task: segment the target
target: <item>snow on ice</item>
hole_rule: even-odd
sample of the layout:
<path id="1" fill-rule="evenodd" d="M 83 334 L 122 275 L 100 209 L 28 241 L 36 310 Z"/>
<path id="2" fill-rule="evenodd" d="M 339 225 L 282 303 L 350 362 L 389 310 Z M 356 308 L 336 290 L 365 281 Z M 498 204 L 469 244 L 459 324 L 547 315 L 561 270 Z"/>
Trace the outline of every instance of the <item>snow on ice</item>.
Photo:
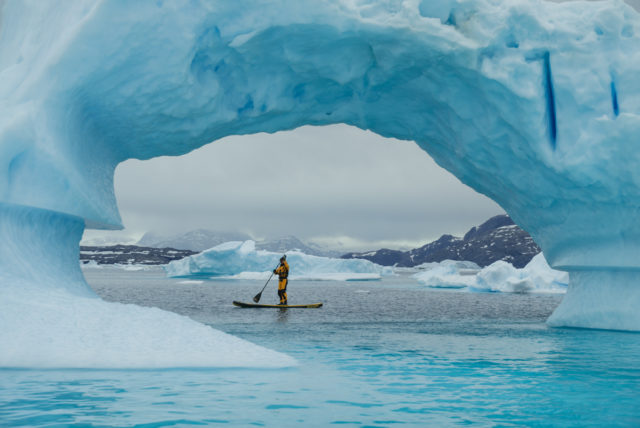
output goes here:
<path id="1" fill-rule="evenodd" d="M 261 250 L 256 250 L 254 241 L 249 240 L 244 242 L 234 241 L 224 243 L 198 254 L 179 260 L 170 262 L 165 268 L 168 276 L 177 277 L 205 276 L 210 277 L 231 277 L 240 279 L 266 279 L 278 265 L 282 254 Z M 366 260 L 358 259 L 340 259 L 308 255 L 298 251 L 291 251 L 286 254 L 290 269 L 290 279 L 338 280 L 371 280 L 380 279 L 381 275 L 392 274 L 392 269 L 378 265 Z"/>
<path id="2" fill-rule="evenodd" d="M 281 367 L 295 365 L 295 360 L 283 354 L 266 349 L 196 322 L 189 318 L 154 308 L 145 308 L 134 305 L 106 302 L 99 298 L 85 282 L 78 262 L 79 250 L 78 243 L 84 227 L 81 219 L 47 211 L 22 207 L 7 207 L 0 218 L 0 235 L 12 245 L 0 245 L 0 285 L 0 367 L 55 368 L 67 367 L 100 368 L 225 367 Z M 66 263 L 70 259 L 75 259 L 75 263 Z"/>
<path id="3" fill-rule="evenodd" d="M 533 258 L 524 268 L 520 269 L 515 268 L 509 263 L 502 261 L 497 261 L 483 269 L 471 262 L 458 262 L 447 260 L 440 263 L 431 263 L 419 266 L 423 271 L 415 274 L 414 277 L 423 284 L 435 288 L 453 288 L 471 291 L 530 293 L 562 293 L 566 292 L 569 280 L 568 273 L 552 269 L 547 263 L 542 253 Z"/>

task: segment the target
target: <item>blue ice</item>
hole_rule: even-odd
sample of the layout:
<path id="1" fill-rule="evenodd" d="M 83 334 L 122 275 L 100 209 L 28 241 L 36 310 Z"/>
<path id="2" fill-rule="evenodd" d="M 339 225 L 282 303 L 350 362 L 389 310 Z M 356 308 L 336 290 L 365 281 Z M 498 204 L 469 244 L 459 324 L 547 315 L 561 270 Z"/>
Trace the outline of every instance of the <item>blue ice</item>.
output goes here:
<path id="1" fill-rule="evenodd" d="M 231 241 L 212 248 L 195 255 L 171 262 L 164 268 L 168 276 L 173 277 L 203 276 L 251 279 L 262 278 L 267 279 L 272 271 L 279 265 L 279 260 L 282 254 L 261 250 L 255 250 L 255 241 Z M 380 279 L 382 275 L 392 274 L 392 268 L 384 267 L 363 259 L 343 259 L 308 255 L 298 251 L 289 251 L 286 255 L 288 261 L 291 266 L 289 275 L 291 279 L 340 280 L 375 280 Z"/>
<path id="2" fill-rule="evenodd" d="M 463 182 L 498 202 L 539 243 L 551 267 L 570 272 L 570 285 L 564 301 L 550 319 L 552 325 L 640 330 L 640 191 L 640 152 L 636 148 L 640 125 L 640 14 L 622 1 L 552 3 L 539 0 L 318 1 L 313 3 L 285 0 L 257 4 L 251 1 L 184 2 L 66 1 L 7 0 L 2 5 L 0 38 L 0 217 L 7 236 L 1 245 L 9 256 L 0 260 L 3 288 L 19 279 L 45 291 L 83 282 L 72 265 L 78 262 L 67 242 L 51 270 L 42 267 L 52 256 L 43 256 L 63 226 L 78 240 L 77 227 L 121 228 L 113 187 L 113 170 L 123 160 L 182 154 L 228 135 L 280 131 L 306 125 L 347 124 L 399 139 L 412 140 Z M 30 252 L 10 251 L 24 245 L 16 232 L 27 224 L 40 231 L 29 244 Z"/>

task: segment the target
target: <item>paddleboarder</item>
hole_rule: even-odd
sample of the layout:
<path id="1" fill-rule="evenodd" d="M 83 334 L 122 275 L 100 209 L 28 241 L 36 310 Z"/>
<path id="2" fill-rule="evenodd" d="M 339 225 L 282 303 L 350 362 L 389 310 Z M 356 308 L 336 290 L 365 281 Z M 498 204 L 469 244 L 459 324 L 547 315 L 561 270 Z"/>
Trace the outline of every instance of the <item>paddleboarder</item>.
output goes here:
<path id="1" fill-rule="evenodd" d="M 279 275 L 278 291 L 278 295 L 280 299 L 280 305 L 287 305 L 287 295 L 286 290 L 288 282 L 289 266 L 286 260 L 286 255 L 283 255 L 280 259 L 280 265 L 272 273 Z"/>

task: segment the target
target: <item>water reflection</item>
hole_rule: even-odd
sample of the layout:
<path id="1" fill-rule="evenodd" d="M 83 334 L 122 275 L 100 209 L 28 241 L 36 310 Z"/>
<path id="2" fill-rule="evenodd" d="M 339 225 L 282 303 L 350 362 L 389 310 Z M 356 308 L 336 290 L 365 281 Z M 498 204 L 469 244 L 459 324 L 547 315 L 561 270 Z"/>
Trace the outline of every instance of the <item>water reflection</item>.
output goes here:
<path id="1" fill-rule="evenodd" d="M 288 319 L 289 315 L 289 309 L 285 308 L 279 308 L 278 310 L 277 321 L 281 323 L 286 323 Z"/>

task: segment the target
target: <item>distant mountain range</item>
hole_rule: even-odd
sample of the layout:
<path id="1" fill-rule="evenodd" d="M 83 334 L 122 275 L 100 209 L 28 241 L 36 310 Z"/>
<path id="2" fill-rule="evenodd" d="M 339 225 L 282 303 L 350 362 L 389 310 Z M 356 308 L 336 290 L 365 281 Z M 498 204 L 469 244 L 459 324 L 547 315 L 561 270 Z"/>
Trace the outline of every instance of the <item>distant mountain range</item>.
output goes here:
<path id="1" fill-rule="evenodd" d="M 259 241 L 256 242 L 256 249 L 282 253 L 293 250 L 298 250 L 306 254 L 327 257 L 340 257 L 341 254 L 337 252 L 324 249 L 312 244 L 306 244 L 294 236 L 286 236 L 281 238 Z"/>
<path id="2" fill-rule="evenodd" d="M 173 260 L 178 260 L 191 255 L 196 254 L 196 252 L 188 250 L 182 250 L 171 248 L 160 248 L 144 247 L 133 245 L 113 245 L 109 246 L 80 246 L 80 261 L 84 264 L 94 261 L 99 264 L 121 264 L 125 265 L 132 264 L 157 265 L 166 264 Z"/>
<path id="3" fill-rule="evenodd" d="M 353 258 L 366 259 L 378 264 L 388 266 L 411 267 L 428 262 L 439 262 L 447 259 L 472 261 L 483 267 L 488 265 L 498 260 L 504 260 L 519 268 L 524 267 L 540 250 L 529 234 L 514 224 L 510 217 L 506 215 L 499 215 L 491 218 L 480 226 L 472 228 L 461 238 L 450 235 L 443 235 L 437 240 L 421 247 L 407 251 L 401 251 L 385 249 L 361 253 L 348 253 L 341 257 L 346 259 Z"/>
<path id="4" fill-rule="evenodd" d="M 80 260 L 84 264 L 94 261 L 99 264 L 135 264 L 156 265 L 165 264 L 200 252 L 225 242 L 234 241 L 242 241 L 252 239 L 247 235 L 230 233 L 226 234 L 202 230 L 197 230 L 178 236 L 168 238 L 152 234 L 147 234 L 135 245 L 81 246 L 80 251 Z M 282 253 L 293 250 L 299 250 L 306 254 L 330 257 L 339 257 L 340 253 L 324 251 L 305 244 L 294 236 L 289 236 L 271 240 L 260 241 L 256 243 L 256 249 Z"/>
<path id="5" fill-rule="evenodd" d="M 255 240 L 250 235 L 243 233 L 237 233 L 221 232 L 202 229 L 199 229 L 182 234 L 171 236 L 165 236 L 152 232 L 148 232 L 138 241 L 136 245 L 147 247 L 164 248 L 177 248 L 200 252 L 226 242 L 233 241 L 238 241 Z M 256 241 L 256 249 L 277 252 L 284 252 L 293 250 L 297 250 L 310 255 L 339 257 L 342 254 L 323 249 L 311 244 L 306 244 L 294 236 L 286 236 L 278 238 Z"/>
<path id="6" fill-rule="evenodd" d="M 366 259 L 378 264 L 386 266 L 412 267 L 427 262 L 439 262 L 447 259 L 472 261 L 481 266 L 486 266 L 498 260 L 504 260 L 519 268 L 525 266 L 540 250 L 528 233 L 521 229 L 506 215 L 500 215 L 491 218 L 480 226 L 472 228 L 461 238 L 450 235 L 443 235 L 437 240 L 418 248 L 406 251 L 386 249 L 359 253 L 353 252 L 342 255 L 337 252 L 321 248 L 311 244 L 306 244 L 294 236 L 287 236 L 280 238 L 256 242 L 256 248 L 273 252 L 282 253 L 293 250 L 299 250 L 307 254 L 319 256 Z M 194 254 L 228 241 L 242 241 L 253 239 L 249 235 L 241 233 L 215 232 L 208 230 L 201 229 L 173 236 L 163 236 L 153 233 L 146 233 L 136 245 L 81 246 L 80 258 L 83 263 L 93 260 L 100 264 L 162 264 Z"/>

